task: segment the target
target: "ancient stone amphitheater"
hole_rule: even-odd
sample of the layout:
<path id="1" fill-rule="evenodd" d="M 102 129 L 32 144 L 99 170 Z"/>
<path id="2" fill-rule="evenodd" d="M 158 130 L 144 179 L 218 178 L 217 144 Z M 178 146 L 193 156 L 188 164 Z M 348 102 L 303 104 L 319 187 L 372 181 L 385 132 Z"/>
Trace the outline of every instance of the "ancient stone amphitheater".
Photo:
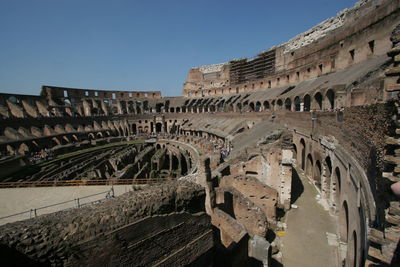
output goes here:
<path id="1" fill-rule="evenodd" d="M 129 185 L 132 191 L 91 204 L 47 214 L 37 214 L 35 208 L 33 218 L 0 225 L 0 251 L 2 266 L 322 266 L 400 266 L 400 123 L 399 119 L 400 63 L 400 0 L 364 0 L 282 45 L 271 48 L 250 59 L 242 58 L 223 63 L 189 69 L 182 96 L 162 97 L 160 91 L 122 91 L 66 88 L 45 85 L 38 96 L 0 93 L 0 185 L 2 194 L 22 188 L 43 188 L 41 198 L 55 188 Z"/>

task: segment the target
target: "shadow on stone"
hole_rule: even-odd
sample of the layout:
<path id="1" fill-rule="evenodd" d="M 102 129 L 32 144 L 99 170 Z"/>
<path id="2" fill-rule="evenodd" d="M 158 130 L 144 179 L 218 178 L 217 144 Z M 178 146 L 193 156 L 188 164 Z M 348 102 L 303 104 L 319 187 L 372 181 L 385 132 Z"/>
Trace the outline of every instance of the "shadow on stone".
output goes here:
<path id="1" fill-rule="evenodd" d="M 2 260 L 2 266 L 16 267 L 19 266 L 37 267 L 42 266 L 48 266 L 48 265 L 37 263 L 39 262 L 34 261 L 27 256 L 21 253 L 16 250 L 4 245 L 0 245 L 0 257 Z"/>
<path id="2" fill-rule="evenodd" d="M 292 171 L 292 183 L 291 194 L 292 192 L 291 198 L 291 202 L 292 204 L 296 202 L 299 197 L 301 196 L 304 191 L 304 187 L 302 182 L 295 168 L 293 168 Z"/>

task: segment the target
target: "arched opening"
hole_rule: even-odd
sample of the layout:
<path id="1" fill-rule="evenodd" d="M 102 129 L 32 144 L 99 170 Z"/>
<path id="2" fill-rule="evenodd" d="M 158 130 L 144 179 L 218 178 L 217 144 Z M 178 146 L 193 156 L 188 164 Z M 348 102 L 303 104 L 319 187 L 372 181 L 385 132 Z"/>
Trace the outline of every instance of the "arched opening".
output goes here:
<path id="1" fill-rule="evenodd" d="M 180 107 L 177 107 L 176 109 L 176 113 L 180 113 L 181 111 Z"/>
<path id="2" fill-rule="evenodd" d="M 137 128 L 136 124 L 132 124 L 132 133 L 135 134 L 137 133 Z"/>
<path id="3" fill-rule="evenodd" d="M 170 113 L 174 113 L 175 112 L 175 108 L 173 107 L 170 108 Z"/>
<path id="4" fill-rule="evenodd" d="M 326 199 L 329 199 L 330 193 L 331 180 L 332 170 L 332 163 L 330 158 L 329 156 L 325 158 L 324 169 L 324 179 L 322 187 L 322 191 L 324 192 Z"/>
<path id="5" fill-rule="evenodd" d="M 278 101 L 277 99 L 277 103 L 276 101 L 279 110 L 281 110 L 283 106 L 283 103 L 281 99 L 279 99 Z"/>
<path id="6" fill-rule="evenodd" d="M 292 102 L 290 98 L 287 98 L 285 101 L 285 109 L 290 111 L 291 110 L 291 106 Z"/>
<path id="7" fill-rule="evenodd" d="M 173 154 L 172 157 L 172 164 L 171 169 L 174 170 L 178 170 L 179 166 L 179 160 L 177 156 Z M 177 176 L 175 175 L 174 175 L 175 177 Z"/>
<path id="8" fill-rule="evenodd" d="M 317 92 L 314 96 L 314 98 L 316 102 L 316 107 L 314 107 L 318 110 L 321 110 L 322 108 L 322 98 L 323 98 L 321 93 L 319 92 Z"/>
<path id="9" fill-rule="evenodd" d="M 322 168 L 321 164 L 319 160 L 317 160 L 315 164 L 315 167 L 313 177 L 314 182 L 316 186 L 320 189 L 321 189 L 321 180 Z"/>
<path id="10" fill-rule="evenodd" d="M 335 94 L 333 90 L 331 89 L 329 89 L 326 94 L 326 96 L 328 100 L 329 105 L 328 108 L 330 109 L 334 109 L 335 107 Z"/>
<path id="11" fill-rule="evenodd" d="M 260 112 L 261 110 L 261 102 L 257 101 L 259 102 L 256 102 L 255 110 L 256 112 Z"/>
<path id="12" fill-rule="evenodd" d="M 297 157 L 297 147 L 294 143 L 293 145 L 293 157 L 296 161 Z"/>
<path id="13" fill-rule="evenodd" d="M 270 109 L 270 105 L 268 101 L 264 101 L 263 103 L 264 111 L 269 110 Z"/>
<path id="14" fill-rule="evenodd" d="M 164 111 L 164 104 L 163 103 L 160 103 L 156 104 L 156 112 L 159 113 L 160 113 Z"/>
<path id="15" fill-rule="evenodd" d="M 53 137 L 52 140 L 52 146 L 62 145 L 61 144 L 61 142 L 55 137 Z"/>
<path id="16" fill-rule="evenodd" d="M 357 236 L 356 231 L 353 231 L 353 232 L 348 243 L 348 253 L 347 258 L 349 262 L 348 266 L 357 267 L 358 258 L 357 253 Z"/>
<path id="17" fill-rule="evenodd" d="M 30 150 L 28 146 L 24 143 L 20 144 L 20 145 L 18 149 L 18 153 L 20 154 L 24 154 L 22 155 L 28 154 Z"/>
<path id="18" fill-rule="evenodd" d="M 294 103 L 295 111 L 301 111 L 301 101 L 300 97 L 296 96 L 294 100 Z"/>
<path id="19" fill-rule="evenodd" d="M 79 141 L 77 136 L 76 135 L 72 135 L 72 139 L 74 143 L 75 142 Z"/>
<path id="20" fill-rule="evenodd" d="M 186 175 L 188 171 L 188 168 L 187 164 L 186 159 L 182 154 L 181 157 L 181 169 L 182 175 Z"/>
<path id="21" fill-rule="evenodd" d="M 302 139 L 300 140 L 301 148 L 301 166 L 302 170 L 305 170 L 305 143 L 304 139 Z"/>
<path id="22" fill-rule="evenodd" d="M 236 108 L 237 106 L 237 111 L 241 112 L 242 106 L 242 104 L 241 103 L 237 103 Z"/>
<path id="23" fill-rule="evenodd" d="M 333 207 L 337 207 L 339 203 L 340 198 L 341 184 L 341 176 L 340 169 L 337 167 L 336 166 L 334 173 L 334 180 L 332 186 L 332 193 L 333 197 L 332 201 L 333 201 L 332 205 Z"/>
<path id="24" fill-rule="evenodd" d="M 313 159 L 310 153 L 309 155 L 308 153 L 307 158 L 306 171 L 306 175 L 311 178 L 313 177 Z"/>
<path id="25" fill-rule="evenodd" d="M 346 243 L 347 243 L 349 222 L 348 213 L 348 206 L 346 201 L 344 201 L 340 210 L 339 215 L 339 229 L 340 241 Z"/>
<path id="26" fill-rule="evenodd" d="M 249 105 L 250 111 L 254 111 L 255 110 L 255 106 L 253 102 L 252 101 Z"/>
<path id="27" fill-rule="evenodd" d="M 161 122 L 157 122 L 156 125 L 156 133 L 160 133 L 162 130 L 162 123 Z"/>
<path id="28" fill-rule="evenodd" d="M 311 99 L 310 95 L 306 94 L 303 99 L 303 111 L 310 111 L 311 107 Z"/>

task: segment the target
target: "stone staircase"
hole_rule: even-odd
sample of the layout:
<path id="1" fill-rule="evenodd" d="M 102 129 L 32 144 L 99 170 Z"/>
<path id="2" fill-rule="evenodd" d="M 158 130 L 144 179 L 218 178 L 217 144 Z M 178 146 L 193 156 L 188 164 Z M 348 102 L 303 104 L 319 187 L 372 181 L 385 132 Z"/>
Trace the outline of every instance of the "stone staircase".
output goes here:
<path id="1" fill-rule="evenodd" d="M 369 243 L 368 257 L 365 266 L 400 266 L 400 197 L 389 196 L 387 201 L 389 202 L 389 207 L 385 209 L 385 221 L 383 225 L 383 230 L 371 228 L 368 235 Z M 398 45 L 387 53 L 393 59 L 393 63 L 390 68 L 386 71 L 385 88 L 389 97 L 395 95 L 396 117 L 395 123 L 396 127 L 394 136 L 386 136 L 386 144 L 395 148 L 394 150 L 385 156 L 385 162 L 394 166 L 393 171 L 381 173 L 383 177 L 395 183 L 400 183 L 400 82 L 400 35 L 399 28 L 396 36 L 396 29 L 392 37 L 395 44 L 397 37 Z"/>

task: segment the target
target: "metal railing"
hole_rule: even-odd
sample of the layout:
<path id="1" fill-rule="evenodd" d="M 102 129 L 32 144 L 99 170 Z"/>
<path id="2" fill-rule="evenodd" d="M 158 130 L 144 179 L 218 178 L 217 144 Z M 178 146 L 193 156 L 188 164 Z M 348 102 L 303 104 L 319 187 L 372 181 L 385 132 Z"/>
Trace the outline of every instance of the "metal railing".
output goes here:
<path id="1" fill-rule="evenodd" d="M 0 220 L 26 214 L 28 215 L 29 213 L 29 218 L 36 218 L 38 215 L 38 211 L 57 206 L 64 205 L 70 203 L 74 203 L 70 207 L 57 210 L 58 211 L 66 210 L 69 209 L 74 208 L 78 208 L 91 204 L 97 203 L 106 199 L 113 198 L 114 198 L 114 189 L 112 186 L 112 188 L 106 191 L 101 192 L 85 196 L 78 198 L 57 203 L 30 209 L 25 211 L 9 215 L 0 217 Z M 90 201 L 82 204 L 82 200 L 92 197 L 100 195 L 104 195 L 102 194 L 106 194 L 105 197 L 94 201 Z M 54 212 L 56 211 L 51 211 Z"/>
<path id="2" fill-rule="evenodd" d="M 138 178 L 136 179 L 113 179 L 91 180 L 53 180 L 31 181 L 5 182 L 0 182 L 0 188 L 12 188 L 33 187 L 46 187 L 69 186 L 80 186 L 103 185 L 121 185 L 142 184 L 155 183 L 173 180 L 175 178 Z"/>

